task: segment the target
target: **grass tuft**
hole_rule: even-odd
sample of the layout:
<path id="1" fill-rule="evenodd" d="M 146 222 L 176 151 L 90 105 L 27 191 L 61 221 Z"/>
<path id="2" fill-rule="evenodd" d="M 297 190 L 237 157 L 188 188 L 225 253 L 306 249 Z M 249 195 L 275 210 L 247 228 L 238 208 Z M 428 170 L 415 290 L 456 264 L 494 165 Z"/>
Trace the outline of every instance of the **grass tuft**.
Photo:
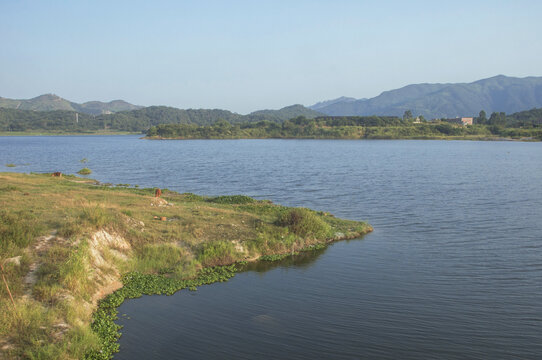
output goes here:
<path id="1" fill-rule="evenodd" d="M 88 168 L 87 167 L 83 168 L 77 172 L 78 174 L 83 175 L 89 175 L 93 172 Z"/>

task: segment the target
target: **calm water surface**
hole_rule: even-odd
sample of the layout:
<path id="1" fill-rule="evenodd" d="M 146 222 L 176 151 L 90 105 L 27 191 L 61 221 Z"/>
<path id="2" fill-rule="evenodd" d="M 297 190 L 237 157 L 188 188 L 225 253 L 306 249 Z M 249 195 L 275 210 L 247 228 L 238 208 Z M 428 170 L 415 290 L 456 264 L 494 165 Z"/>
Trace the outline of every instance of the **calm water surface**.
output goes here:
<path id="1" fill-rule="evenodd" d="M 74 173 L 85 165 L 93 170 L 92 177 L 104 182 L 137 184 L 210 195 L 241 193 L 287 205 L 308 207 L 331 212 L 343 218 L 368 220 L 376 231 L 360 240 L 340 242 L 323 251 L 277 264 L 256 266 L 226 282 L 202 287 L 196 292 L 182 291 L 172 296 L 147 296 L 125 302 L 119 310 L 124 327 L 118 359 L 178 358 L 191 359 L 542 359 L 542 143 L 437 141 L 338 141 L 282 140 L 142 141 L 133 136 L 107 137 L 0 137 L 0 165 L 5 171 Z M 3 167 L 8 163 L 18 164 L 15 168 Z M 80 164 L 82 157 L 90 161 Z"/>

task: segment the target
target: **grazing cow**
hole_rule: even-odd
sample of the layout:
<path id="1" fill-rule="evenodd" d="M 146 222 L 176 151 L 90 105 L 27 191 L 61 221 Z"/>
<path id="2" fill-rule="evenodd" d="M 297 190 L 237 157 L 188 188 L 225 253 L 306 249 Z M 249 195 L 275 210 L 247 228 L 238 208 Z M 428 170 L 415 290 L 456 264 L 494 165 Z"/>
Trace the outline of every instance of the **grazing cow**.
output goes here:
<path id="1" fill-rule="evenodd" d="M 155 193 L 155 197 L 160 197 L 162 194 L 162 192 L 160 188 L 156 188 Z"/>
<path id="2" fill-rule="evenodd" d="M 62 177 L 62 173 L 60 172 L 53 172 L 51 176 L 54 177 Z"/>

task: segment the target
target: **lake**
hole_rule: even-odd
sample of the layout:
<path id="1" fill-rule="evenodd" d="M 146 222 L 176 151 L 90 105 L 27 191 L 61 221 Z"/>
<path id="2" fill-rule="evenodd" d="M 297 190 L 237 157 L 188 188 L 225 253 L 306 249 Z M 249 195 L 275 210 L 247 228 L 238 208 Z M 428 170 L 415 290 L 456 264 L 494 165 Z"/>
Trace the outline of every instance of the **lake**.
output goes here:
<path id="1" fill-rule="evenodd" d="M 119 323 L 124 325 L 117 359 L 183 358 L 187 359 L 539 359 L 542 353 L 542 143 L 445 141 L 238 140 L 145 141 L 135 136 L 62 136 L 56 137 L 0 137 L 0 171 L 73 173 L 85 166 L 93 170 L 92 178 L 109 183 L 126 183 L 208 195 L 243 194 L 290 206 L 301 206 L 330 212 L 344 218 L 369 221 L 376 231 L 360 239 L 335 243 L 327 249 L 278 263 L 253 265 L 227 282 L 200 287 L 197 292 L 182 291 L 172 296 L 146 296 L 125 302 L 119 309 Z M 3 166 L 9 163 L 18 165 L 13 169 Z"/>

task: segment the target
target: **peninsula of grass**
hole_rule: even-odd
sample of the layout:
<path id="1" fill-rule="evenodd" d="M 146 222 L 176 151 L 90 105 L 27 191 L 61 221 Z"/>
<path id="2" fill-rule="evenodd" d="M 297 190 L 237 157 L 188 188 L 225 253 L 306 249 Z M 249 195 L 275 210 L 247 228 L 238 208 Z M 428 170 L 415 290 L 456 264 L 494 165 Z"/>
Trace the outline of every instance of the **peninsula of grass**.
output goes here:
<path id="1" fill-rule="evenodd" d="M 199 286 L 229 279 L 245 262 L 257 260 L 273 260 L 301 252 L 324 247 L 331 241 L 359 237 L 371 231 L 371 226 L 363 222 L 339 219 L 327 213 L 300 208 L 291 208 L 242 196 L 205 197 L 192 194 L 181 194 L 164 189 L 160 198 L 154 198 L 154 189 L 108 186 L 93 180 L 71 176 L 53 177 L 49 174 L 0 173 L 0 261 L 6 282 L 0 282 L 0 354 L 7 358 L 64 359 L 109 359 L 118 349 L 119 326 L 113 323 L 117 316 L 117 307 L 126 299 L 148 294 L 171 294 L 182 289 L 195 290 Z"/>

